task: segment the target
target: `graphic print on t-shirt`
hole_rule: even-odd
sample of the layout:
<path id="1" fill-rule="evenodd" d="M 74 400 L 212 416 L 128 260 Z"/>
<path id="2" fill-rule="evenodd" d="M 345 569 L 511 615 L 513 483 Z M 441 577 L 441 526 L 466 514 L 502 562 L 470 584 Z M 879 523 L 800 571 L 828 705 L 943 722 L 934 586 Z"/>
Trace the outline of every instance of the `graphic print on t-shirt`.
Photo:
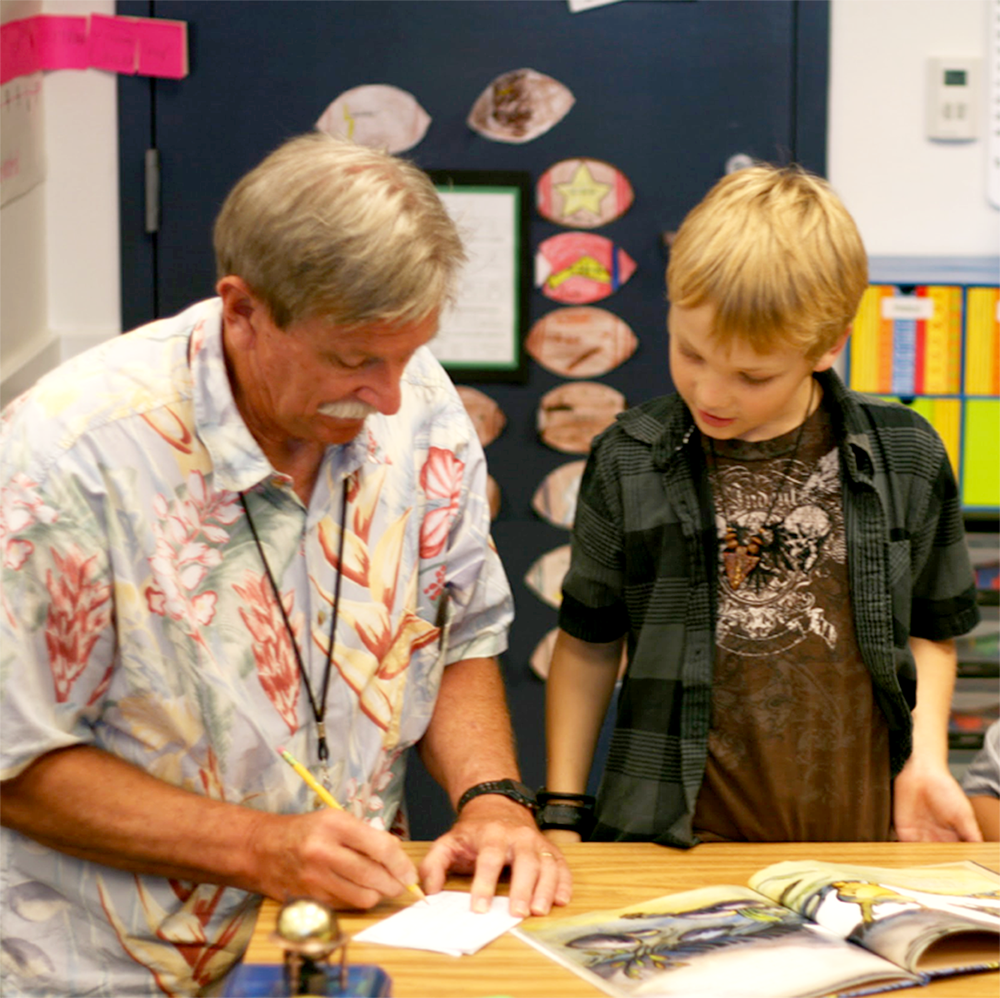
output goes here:
<path id="1" fill-rule="evenodd" d="M 718 460 L 713 485 L 716 495 L 722 494 L 729 525 L 736 527 L 739 545 L 745 545 L 754 533 L 762 539 L 759 562 L 735 590 L 730 584 L 725 572 L 720 570 L 717 640 L 720 648 L 746 656 L 768 656 L 788 651 L 811 634 L 820 637 L 831 650 L 837 641 L 836 615 L 827 611 L 838 592 L 827 592 L 838 566 L 842 577 L 846 557 L 839 470 L 839 456 L 835 447 L 816 461 L 805 454 L 790 463 L 782 454 L 766 460 Z M 721 547 L 728 527 L 721 502 L 716 502 L 716 525 Z"/>
<path id="2" fill-rule="evenodd" d="M 892 824 L 888 724 L 874 698 L 874 688 L 854 633 L 844 522 L 839 452 L 830 412 L 822 406 L 805 422 L 796 452 L 798 430 L 768 441 L 714 441 L 704 444 L 718 524 L 716 652 L 712 680 L 712 715 L 705 771 L 692 825 L 700 838 L 748 841 L 862 841 L 887 839 Z M 737 529 L 737 545 L 747 545 L 754 531 L 761 538 L 760 561 L 735 589 L 730 585 L 723 562 L 726 523 Z"/>

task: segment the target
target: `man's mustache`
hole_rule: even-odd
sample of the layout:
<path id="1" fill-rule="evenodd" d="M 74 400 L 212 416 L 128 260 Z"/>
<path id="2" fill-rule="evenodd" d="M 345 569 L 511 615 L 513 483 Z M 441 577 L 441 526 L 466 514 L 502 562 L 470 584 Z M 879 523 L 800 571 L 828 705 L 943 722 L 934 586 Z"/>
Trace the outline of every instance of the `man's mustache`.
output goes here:
<path id="1" fill-rule="evenodd" d="M 344 400 L 339 402 L 326 403 L 318 407 L 317 412 L 324 416 L 343 419 L 363 419 L 378 411 L 375 407 L 363 402 L 355 400 Z"/>

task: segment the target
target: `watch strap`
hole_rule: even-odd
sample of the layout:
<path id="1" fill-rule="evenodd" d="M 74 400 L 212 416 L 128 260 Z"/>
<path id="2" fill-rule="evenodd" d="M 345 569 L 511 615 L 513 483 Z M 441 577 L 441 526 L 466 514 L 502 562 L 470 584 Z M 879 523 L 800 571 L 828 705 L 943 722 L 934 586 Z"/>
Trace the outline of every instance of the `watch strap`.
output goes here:
<path id="1" fill-rule="evenodd" d="M 538 805 L 536 820 L 539 830 L 559 829 L 578 833 L 584 840 L 588 839 L 596 824 L 594 812 L 596 798 L 589 794 L 564 791 L 553 791 L 543 786 L 537 793 Z"/>
<path id="2" fill-rule="evenodd" d="M 588 794 L 571 792 L 551 791 L 544 787 L 538 790 L 536 796 L 540 808 L 550 803 L 562 803 L 584 808 L 593 809 L 596 803 L 596 797 Z"/>
<path id="3" fill-rule="evenodd" d="M 537 806 L 534 792 L 524 784 L 511 779 L 487 781 L 475 785 L 467 789 L 459 799 L 456 810 L 459 814 L 468 802 L 476 797 L 486 794 L 495 794 L 504 796 L 510 799 L 534 812 Z"/>
<path id="4" fill-rule="evenodd" d="M 579 833 L 584 840 L 588 839 L 596 823 L 593 812 L 590 808 L 572 804 L 551 802 L 543 805 L 536 814 L 536 821 L 540 830 L 558 829 Z"/>

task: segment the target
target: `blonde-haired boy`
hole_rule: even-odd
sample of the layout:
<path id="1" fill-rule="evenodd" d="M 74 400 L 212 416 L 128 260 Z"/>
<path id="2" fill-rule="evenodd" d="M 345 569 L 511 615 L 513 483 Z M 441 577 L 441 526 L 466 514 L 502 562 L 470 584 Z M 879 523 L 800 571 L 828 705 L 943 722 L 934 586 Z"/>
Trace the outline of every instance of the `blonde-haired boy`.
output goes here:
<path id="1" fill-rule="evenodd" d="M 833 370 L 867 281 L 867 258 L 855 224 L 827 182 L 796 167 L 755 166 L 722 179 L 686 218 L 672 246 L 668 273 L 670 364 L 676 393 L 630 409 L 595 442 L 584 476 L 574 525 L 572 565 L 564 583 L 559 635 L 548 681 L 548 781 L 538 822 L 554 841 L 588 837 L 691 845 L 700 840 L 850 840 L 979 838 L 970 807 L 947 768 L 947 720 L 956 665 L 952 640 L 979 619 L 955 482 L 943 445 L 934 430 L 910 409 L 848 391 Z M 612 694 L 623 643 L 629 658 L 595 813 L 585 791 L 599 730 Z"/>

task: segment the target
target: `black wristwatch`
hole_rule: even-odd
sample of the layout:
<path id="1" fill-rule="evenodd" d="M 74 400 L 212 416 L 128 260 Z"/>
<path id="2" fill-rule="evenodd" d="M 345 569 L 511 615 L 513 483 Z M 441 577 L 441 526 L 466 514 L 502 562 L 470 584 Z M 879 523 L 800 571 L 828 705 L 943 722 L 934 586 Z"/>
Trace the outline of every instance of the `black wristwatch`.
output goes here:
<path id="1" fill-rule="evenodd" d="M 463 807 L 472 799 L 483 794 L 498 794 L 506 797 L 527 808 L 533 813 L 537 809 L 537 804 L 534 791 L 521 782 L 510 779 L 495 780 L 477 784 L 466 790 L 459 800 L 456 811 L 460 813 Z"/>

